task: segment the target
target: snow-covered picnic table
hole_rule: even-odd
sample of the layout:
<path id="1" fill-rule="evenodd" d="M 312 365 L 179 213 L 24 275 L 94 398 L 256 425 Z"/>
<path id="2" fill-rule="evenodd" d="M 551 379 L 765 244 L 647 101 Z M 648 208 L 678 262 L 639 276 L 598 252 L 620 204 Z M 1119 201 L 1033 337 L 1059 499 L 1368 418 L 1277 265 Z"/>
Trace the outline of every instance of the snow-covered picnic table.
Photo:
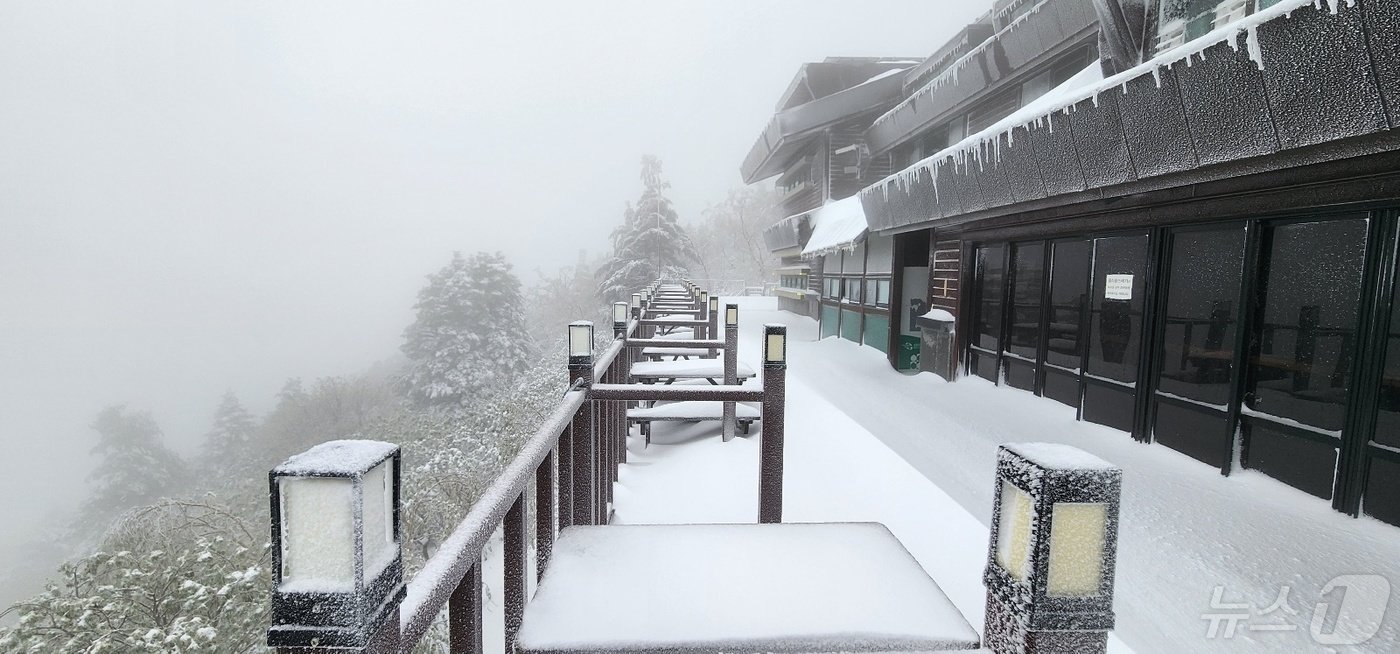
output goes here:
<path id="1" fill-rule="evenodd" d="M 724 362 L 719 359 L 700 359 L 698 360 L 661 361 L 646 361 L 633 364 L 630 370 L 632 376 L 646 383 L 660 380 L 707 379 L 714 383 L 724 378 Z M 737 378 L 741 381 L 755 376 L 755 371 L 751 366 L 743 362 L 738 362 L 736 368 Z"/>
<path id="2" fill-rule="evenodd" d="M 874 523 L 790 523 L 786 524 L 586 526 L 567 527 L 560 534 L 537 592 L 526 608 L 517 641 L 518 651 L 534 653 L 673 652 L 692 654 L 752 652 L 871 652 L 973 650 L 979 647 L 979 635 L 899 541 L 882 525 Z"/>

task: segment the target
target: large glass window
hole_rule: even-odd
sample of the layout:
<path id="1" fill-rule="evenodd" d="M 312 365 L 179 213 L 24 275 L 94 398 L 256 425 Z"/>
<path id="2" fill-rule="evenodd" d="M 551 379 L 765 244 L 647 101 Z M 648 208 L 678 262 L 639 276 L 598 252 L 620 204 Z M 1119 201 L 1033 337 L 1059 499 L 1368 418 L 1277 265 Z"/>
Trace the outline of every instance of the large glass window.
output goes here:
<path id="1" fill-rule="evenodd" d="M 1043 286 L 1045 275 L 1044 241 L 1014 244 L 1012 252 L 1013 260 L 1011 327 L 1007 349 L 1015 355 L 1033 360 L 1037 359 L 1042 314 L 1041 307 Z"/>
<path id="2" fill-rule="evenodd" d="M 1081 366 L 1082 350 L 1082 328 L 1083 314 L 1088 300 L 1091 259 L 1091 245 L 1089 241 L 1066 241 L 1053 244 L 1051 282 L 1049 306 L 1046 361 L 1053 365 L 1076 370 Z"/>
<path id="3" fill-rule="evenodd" d="M 858 278 L 847 278 L 845 281 L 845 299 L 851 303 L 858 304 L 861 302 L 862 290 L 862 280 Z"/>
<path id="4" fill-rule="evenodd" d="M 1248 364 L 1252 392 L 1247 396 L 1249 408 L 1258 413 L 1292 420 L 1328 431 L 1342 430 L 1355 343 L 1356 329 L 1368 221 L 1359 219 L 1285 224 L 1272 227 L 1268 232 L 1262 294 L 1263 303 L 1257 326 L 1259 336 L 1257 353 Z"/>
<path id="5" fill-rule="evenodd" d="M 1088 372 L 1094 376 L 1129 384 L 1136 382 L 1143 332 L 1143 314 L 1145 303 L 1149 249 L 1149 236 L 1144 234 L 1099 238 L 1094 241 L 1093 301 L 1091 305 Z"/>
<path id="6" fill-rule="evenodd" d="M 1391 314 L 1386 343 L 1386 355 L 1379 394 L 1379 412 L 1373 441 L 1392 448 L 1400 448 L 1400 284 L 1397 284 L 1391 306 Z"/>
<path id="7" fill-rule="evenodd" d="M 976 252 L 976 287 L 975 291 L 976 317 L 972 341 L 975 346 L 993 352 L 999 351 L 1002 319 L 1002 296 L 1004 269 L 1003 245 L 992 245 L 978 248 Z"/>
<path id="8" fill-rule="evenodd" d="M 1229 384 L 1234 358 L 1234 345 L 1239 313 L 1238 303 L 1244 258 L 1245 230 L 1240 227 L 1226 230 L 1180 232 L 1173 236 L 1160 369 L 1157 389 L 1162 392 L 1222 407 L 1229 401 L 1230 391 Z M 1105 359 L 1118 358 L 1105 349 Z"/>

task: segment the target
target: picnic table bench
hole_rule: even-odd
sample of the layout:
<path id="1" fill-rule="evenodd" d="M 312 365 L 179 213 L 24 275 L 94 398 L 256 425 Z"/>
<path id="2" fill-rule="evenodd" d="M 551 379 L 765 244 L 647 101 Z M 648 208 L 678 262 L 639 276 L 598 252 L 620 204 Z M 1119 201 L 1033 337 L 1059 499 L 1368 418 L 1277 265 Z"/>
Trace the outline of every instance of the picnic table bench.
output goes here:
<path id="1" fill-rule="evenodd" d="M 981 645 L 978 635 L 937 584 L 885 526 L 873 523 L 787 523 L 783 524 L 570 526 L 561 531 L 537 592 L 525 608 L 516 643 L 519 652 L 539 654 L 626 652 L 659 652 L 693 654 L 780 652 L 816 653 L 975 650 Z"/>
<path id="2" fill-rule="evenodd" d="M 642 408 L 632 408 L 627 411 L 628 423 L 639 425 L 648 445 L 650 444 L 651 422 L 688 422 L 717 421 L 723 419 L 723 404 L 718 402 L 696 401 L 683 401 Z M 736 420 L 743 434 L 748 434 L 752 424 L 761 418 L 759 408 L 747 404 L 739 403 L 735 405 Z"/>
<path id="3" fill-rule="evenodd" d="M 707 348 L 673 347 L 647 347 L 642 350 L 643 356 L 653 361 L 660 361 L 669 356 L 673 360 L 688 360 L 692 358 L 711 358 L 718 351 Z"/>

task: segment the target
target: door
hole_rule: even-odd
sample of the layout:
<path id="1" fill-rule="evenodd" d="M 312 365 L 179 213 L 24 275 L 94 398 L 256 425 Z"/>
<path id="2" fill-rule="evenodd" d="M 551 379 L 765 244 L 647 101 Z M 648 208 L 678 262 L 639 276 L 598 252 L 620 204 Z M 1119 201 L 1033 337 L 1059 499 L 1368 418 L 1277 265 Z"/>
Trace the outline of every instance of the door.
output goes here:
<path id="1" fill-rule="evenodd" d="M 1085 420 L 1131 433 L 1136 431 L 1137 388 L 1145 328 L 1144 312 L 1147 302 L 1151 243 L 1149 234 L 1132 234 L 1097 238 L 1093 243 L 1093 275 L 1084 368 L 1084 394 L 1082 416 Z"/>
<path id="2" fill-rule="evenodd" d="M 970 357 L 969 364 L 970 372 L 995 383 L 1000 382 L 999 357 L 1002 341 L 1004 284 L 1005 278 L 1005 245 L 998 244 L 978 247 L 975 254 L 973 301 L 973 332 L 969 345 Z"/>
<path id="3" fill-rule="evenodd" d="M 1333 220 L 1266 224 L 1261 234 L 1259 287 L 1246 374 L 1246 388 L 1241 409 L 1241 463 L 1322 498 L 1332 498 L 1350 395 L 1350 381 L 1355 360 L 1368 228 L 1366 217 Z"/>
<path id="4" fill-rule="evenodd" d="M 1004 354 L 1006 367 L 1005 378 L 1008 385 L 1024 390 L 1036 392 L 1043 315 L 1042 302 L 1046 278 L 1045 241 L 1033 241 L 1013 244 L 1011 253 L 1012 269 L 1008 332 Z"/>
<path id="5" fill-rule="evenodd" d="M 1172 231 L 1168 236 L 1169 260 L 1166 275 L 1166 294 L 1160 321 L 1153 394 L 1151 399 L 1152 437 L 1162 444 L 1227 471 L 1232 456 L 1233 438 L 1230 416 L 1240 315 L 1240 300 L 1245 261 L 1246 231 L 1242 223 L 1228 227 Z"/>
<path id="6" fill-rule="evenodd" d="M 1043 364 L 1043 396 L 1080 409 L 1081 379 L 1090 288 L 1090 276 L 1092 264 L 1092 241 L 1082 239 L 1052 242 L 1049 298 L 1046 307 L 1046 352 Z"/>
<path id="7" fill-rule="evenodd" d="M 921 331 L 916 319 L 928 311 L 924 298 L 929 286 L 929 268 L 925 266 L 905 266 L 903 270 L 901 282 L 901 298 L 905 300 L 902 307 L 898 307 L 900 318 L 898 322 L 896 368 L 900 370 L 918 370 L 921 339 Z"/>

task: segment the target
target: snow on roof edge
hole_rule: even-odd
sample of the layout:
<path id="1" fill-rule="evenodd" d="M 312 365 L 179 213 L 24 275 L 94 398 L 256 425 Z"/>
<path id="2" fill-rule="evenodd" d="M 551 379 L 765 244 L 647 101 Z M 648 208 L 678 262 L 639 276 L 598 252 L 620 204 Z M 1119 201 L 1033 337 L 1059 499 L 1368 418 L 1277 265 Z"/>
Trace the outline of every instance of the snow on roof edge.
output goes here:
<path id="1" fill-rule="evenodd" d="M 821 256 L 835 251 L 852 249 L 866 237 L 868 228 L 860 194 L 853 196 L 826 204 L 810 213 L 813 224 L 812 234 L 802 252 L 802 257 L 812 257 Z"/>
<path id="2" fill-rule="evenodd" d="M 1119 86 L 1126 95 L 1129 81 L 1151 74 L 1160 85 L 1160 69 L 1185 61 L 1189 67 L 1193 57 L 1222 42 L 1227 42 L 1235 50 L 1240 49 L 1239 36 L 1245 35 L 1245 46 L 1250 57 L 1262 70 L 1264 65 L 1257 33 L 1258 26 L 1281 17 L 1288 18 L 1296 10 L 1310 4 L 1321 11 L 1325 2 L 1331 14 L 1337 14 L 1344 2 L 1347 7 L 1355 7 L 1357 0 L 1283 0 L 1276 4 L 1239 19 L 1111 77 L 1101 79 L 1099 83 L 1079 89 L 1066 89 L 1053 106 L 1029 119 L 1023 118 L 1027 109 L 1042 106 L 1039 99 L 995 124 L 966 138 L 958 143 L 934 154 L 863 189 L 859 195 L 873 194 L 877 189 L 887 195 L 894 184 L 907 189 L 921 173 L 926 172 L 933 178 L 936 192 L 938 163 L 945 159 L 953 159 L 955 165 L 965 165 L 969 155 L 980 163 L 989 144 L 999 144 L 999 136 L 1006 134 L 1009 145 L 1015 127 L 1039 125 L 1056 111 L 1069 112 L 1074 105 L 1091 98 L 1097 103 L 1099 94 Z M 1054 95 L 1068 85 L 1068 81 L 1042 97 Z M 1005 126 L 1013 118 L 1019 119 L 1014 125 Z"/>

